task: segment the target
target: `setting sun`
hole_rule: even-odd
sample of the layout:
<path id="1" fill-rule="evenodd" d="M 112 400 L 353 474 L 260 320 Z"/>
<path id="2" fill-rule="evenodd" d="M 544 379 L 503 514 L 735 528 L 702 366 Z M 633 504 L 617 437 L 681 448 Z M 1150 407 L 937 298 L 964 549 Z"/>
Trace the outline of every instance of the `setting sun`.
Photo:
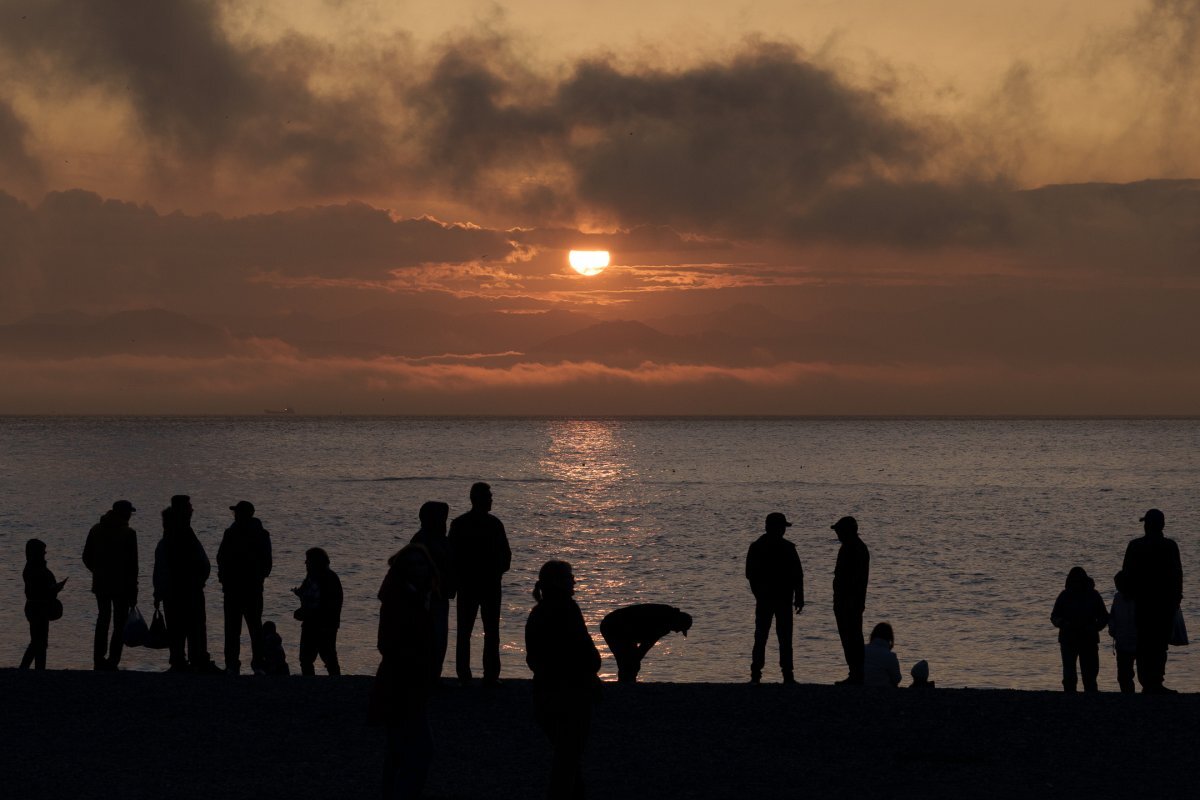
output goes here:
<path id="1" fill-rule="evenodd" d="M 610 264 L 610 255 L 608 251 L 571 250 L 569 254 L 569 262 L 572 268 L 581 275 L 592 276 L 600 273 Z"/>

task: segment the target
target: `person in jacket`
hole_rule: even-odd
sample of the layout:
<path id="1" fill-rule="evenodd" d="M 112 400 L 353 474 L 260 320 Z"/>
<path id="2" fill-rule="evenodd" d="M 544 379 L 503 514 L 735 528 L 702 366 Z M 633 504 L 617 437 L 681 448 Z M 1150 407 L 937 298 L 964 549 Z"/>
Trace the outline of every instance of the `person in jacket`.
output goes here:
<path id="1" fill-rule="evenodd" d="M 1135 604 L 1129 598 L 1128 579 L 1123 571 L 1118 571 L 1114 577 L 1114 584 L 1116 589 L 1110 610 L 1108 633 L 1113 640 L 1117 664 L 1117 680 L 1122 693 L 1135 693 L 1135 671 L 1137 644 L 1136 611 Z"/>
<path id="2" fill-rule="evenodd" d="M 31 665 L 38 670 L 45 670 L 47 660 L 49 623 L 62 617 L 62 607 L 57 598 L 68 580 L 57 581 L 46 563 L 46 544 L 39 539 L 29 539 L 25 545 L 26 564 L 22 573 L 26 600 L 24 611 L 30 630 L 30 640 L 19 666 L 19 670 L 28 670 Z"/>
<path id="3" fill-rule="evenodd" d="M 600 631 L 618 664 L 618 683 L 635 683 L 642 661 L 652 647 L 669 632 L 680 632 L 685 638 L 692 624 L 692 616 L 667 604 L 636 604 L 613 610 L 601 620 Z"/>
<path id="4" fill-rule="evenodd" d="M 899 686 L 902 679 L 898 659 L 893 651 L 894 643 L 894 633 L 891 625 L 883 621 L 874 627 L 870 636 L 870 641 L 864 648 L 863 682 L 865 686 L 886 687 L 893 688 Z"/>
<path id="5" fill-rule="evenodd" d="M 1063 674 L 1062 683 L 1065 692 L 1075 692 L 1077 684 L 1076 661 L 1081 672 L 1085 691 L 1092 692 L 1098 691 L 1097 680 L 1099 665 L 1098 651 L 1099 631 L 1105 628 L 1110 617 L 1102 597 L 1095 589 L 1095 583 L 1081 566 L 1075 566 L 1068 573 L 1064 589 L 1055 601 L 1051 616 L 1052 623 L 1058 628 Z"/>
<path id="6" fill-rule="evenodd" d="M 570 563 L 551 559 L 542 566 L 533 593 L 536 604 L 528 618 L 525 631 L 527 663 L 533 674 L 533 694 L 535 718 L 554 749 L 548 796 L 552 800 L 566 800 L 584 797 L 582 762 L 589 732 L 592 709 L 599 687 L 600 655 L 587 630 L 580 608 L 573 599 L 575 580 Z"/>
<path id="7" fill-rule="evenodd" d="M 124 643 L 124 627 L 131 608 L 136 604 L 138 589 L 138 555 L 136 533 L 129 525 L 132 515 L 136 510 L 128 500 L 117 500 L 112 506 L 89 531 L 81 558 L 92 575 L 92 591 L 96 598 L 98 609 L 94 641 L 94 670 L 109 671 L 118 669 Z M 109 632 L 111 622 L 111 638 Z"/>
<path id="8" fill-rule="evenodd" d="M 802 565 L 794 544 L 783 536 L 790 524 L 783 513 L 774 512 L 767 515 L 764 534 L 751 544 L 746 557 L 745 574 L 755 599 L 755 628 L 751 667 L 751 683 L 759 684 L 765 662 L 765 649 L 773 620 L 779 649 L 779 661 L 784 683 L 795 683 L 792 644 L 792 613 L 801 614 L 804 604 L 804 585 Z"/>
<path id="9" fill-rule="evenodd" d="M 240 653 L 242 622 L 244 618 L 251 643 L 251 670 L 260 670 L 264 580 L 270 575 L 272 567 L 272 551 L 269 533 L 255 516 L 255 508 L 252 503 L 243 500 L 228 508 L 235 514 L 233 524 L 225 531 L 217 553 L 218 579 L 222 586 L 224 603 L 224 649 L 226 672 L 236 676 L 240 670 Z"/>
<path id="10" fill-rule="evenodd" d="M 204 588 L 211 571 L 209 558 L 191 526 L 193 510 L 189 495 L 176 495 L 171 498 L 170 506 L 162 511 L 163 536 L 156 547 L 153 579 L 155 607 L 162 605 L 166 620 L 170 645 L 170 672 L 222 673 L 212 661 L 207 648 L 206 617 Z"/>
<path id="11" fill-rule="evenodd" d="M 290 670 L 280 634 L 278 633 L 276 624 L 272 621 L 264 621 L 262 628 L 261 650 L 262 656 L 262 674 L 269 676 L 290 676 Z"/>
<path id="12" fill-rule="evenodd" d="M 863 681 L 864 646 L 863 637 L 863 619 L 870 564 L 869 550 L 859 537 L 857 520 L 853 517 L 845 516 L 831 526 L 841 543 L 836 561 L 833 584 L 834 613 L 849 673 L 846 679 L 835 682 L 839 685 L 861 685 Z"/>
<path id="13" fill-rule="evenodd" d="M 456 665 L 457 677 L 464 686 L 471 683 L 471 637 L 477 614 L 482 618 L 484 631 L 483 682 L 485 686 L 497 686 L 501 669 L 499 635 L 502 576 L 511 566 L 511 551 L 504 526 L 491 512 L 493 498 L 490 485 L 480 482 L 473 485 L 470 490 L 471 510 L 452 521 L 448 538 L 454 557 L 454 575 L 457 586 L 457 630 Z"/>
<path id="14" fill-rule="evenodd" d="M 1150 508 L 1140 520 L 1143 524 L 1144 535 L 1130 542 L 1125 553 L 1122 570 L 1128 578 L 1129 597 L 1136 605 L 1137 650 L 1136 659 L 1138 681 L 1145 693 L 1175 693 L 1164 686 L 1167 651 L 1175 616 L 1182 598 L 1182 570 L 1179 549 L 1174 541 L 1164 536 L 1165 516 L 1161 510 Z"/>
<path id="15" fill-rule="evenodd" d="M 306 577 L 299 587 L 292 590 L 300 599 L 301 607 L 295 611 L 293 616 L 301 622 L 301 634 L 299 647 L 299 659 L 302 675 L 311 676 L 315 674 L 315 660 L 319 655 L 329 676 L 337 676 L 341 674 L 336 646 L 343 601 L 343 589 L 337 574 L 330 568 L 330 557 L 324 549 L 317 547 L 306 550 L 305 562 Z"/>
<path id="16" fill-rule="evenodd" d="M 389 559 L 389 569 L 378 594 L 380 605 L 377 645 L 382 658 L 372 687 L 369 719 L 372 724 L 384 725 L 386 732 L 386 750 L 383 781 L 383 798 L 417 798 L 423 792 L 433 754 L 433 742 L 428 719 L 429 669 L 434 636 L 434 624 L 430 609 L 432 595 L 437 588 L 438 576 L 432 556 L 422 545 L 409 544 Z"/>
<path id="17" fill-rule="evenodd" d="M 434 685 L 440 684 L 448 643 L 448 629 L 450 602 L 456 594 L 454 559 L 447 535 L 448 504 L 436 501 L 428 501 L 422 505 L 419 511 L 420 528 L 412 538 L 410 543 L 423 545 L 431 555 L 439 574 L 439 586 L 431 601 L 431 611 L 434 623 L 434 639 L 431 666 L 431 680 Z"/>

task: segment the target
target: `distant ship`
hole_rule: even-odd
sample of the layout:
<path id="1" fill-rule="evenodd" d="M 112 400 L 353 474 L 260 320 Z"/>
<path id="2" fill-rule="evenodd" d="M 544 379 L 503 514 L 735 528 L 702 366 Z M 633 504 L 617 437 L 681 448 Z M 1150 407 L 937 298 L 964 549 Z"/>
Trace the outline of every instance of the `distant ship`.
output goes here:
<path id="1" fill-rule="evenodd" d="M 294 408 L 289 407 L 285 407 L 281 409 L 265 409 L 263 413 L 270 415 L 293 415 L 296 413 Z"/>

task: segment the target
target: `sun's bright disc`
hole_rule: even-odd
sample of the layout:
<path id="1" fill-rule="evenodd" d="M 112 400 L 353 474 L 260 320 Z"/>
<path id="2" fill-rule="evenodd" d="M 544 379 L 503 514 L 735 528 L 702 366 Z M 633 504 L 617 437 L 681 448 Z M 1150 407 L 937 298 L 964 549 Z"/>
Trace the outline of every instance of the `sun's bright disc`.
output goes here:
<path id="1" fill-rule="evenodd" d="M 581 275 L 592 276 L 600 273 L 610 264 L 610 255 L 608 251 L 571 250 L 569 254 L 569 262 L 571 267 Z"/>

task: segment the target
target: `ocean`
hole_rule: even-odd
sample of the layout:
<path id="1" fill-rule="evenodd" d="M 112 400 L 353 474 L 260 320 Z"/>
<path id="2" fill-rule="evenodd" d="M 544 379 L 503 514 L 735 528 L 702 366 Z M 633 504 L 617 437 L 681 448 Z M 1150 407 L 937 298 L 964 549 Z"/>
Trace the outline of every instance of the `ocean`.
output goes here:
<path id="1" fill-rule="evenodd" d="M 843 515 L 855 515 L 872 556 L 865 625 L 890 621 L 905 681 L 912 663 L 926 658 L 938 686 L 1058 690 L 1061 678 L 1056 634 L 1048 615 L 1070 567 L 1083 565 L 1109 603 L 1127 541 L 1141 534 L 1140 515 L 1151 506 L 1161 508 L 1184 561 L 1184 616 L 1200 637 L 1200 419 L 504 419 L 265 416 L 261 417 L 0 417 L 0 665 L 16 666 L 28 640 L 21 576 L 24 541 L 34 536 L 47 542 L 49 566 L 66 584 L 63 619 L 51 624 L 49 667 L 90 669 L 95 606 L 81 554 L 87 531 L 115 499 L 133 501 L 141 564 L 140 609 L 150 618 L 152 553 L 161 533 L 159 512 L 174 493 L 192 495 L 194 527 L 212 559 L 236 500 L 251 500 L 272 537 L 276 567 L 266 584 L 264 619 L 276 620 L 295 673 L 299 626 L 291 617 L 307 547 L 325 546 L 347 592 L 338 649 L 346 673 L 373 673 L 379 588 L 388 558 L 416 532 L 419 504 L 432 498 L 450 503 L 452 517 L 467 510 L 470 483 L 489 481 L 515 556 L 505 580 L 501 626 L 503 677 L 527 677 L 522 633 L 537 569 L 550 557 L 574 564 L 579 604 L 604 658 L 602 675 L 612 679 L 617 671 L 598 631 L 606 612 L 635 601 L 676 604 L 695 618 L 689 637 L 671 634 L 649 652 L 640 680 L 741 682 L 748 679 L 754 604 L 743 574 L 745 553 L 771 511 L 786 513 L 806 572 L 807 605 L 794 624 L 796 679 L 829 684 L 846 674 L 832 611 L 831 580 L 838 544 L 829 526 Z M 1200 691 L 1200 643 L 1170 651 L 1166 684 L 1184 691 Z M 214 566 L 207 593 L 209 649 L 222 665 L 221 597 Z M 167 652 L 126 649 L 123 669 L 165 670 Z M 1102 634 L 1100 689 L 1116 692 L 1115 657 Z M 773 635 L 764 680 L 780 679 Z M 479 624 L 472 653 L 478 677 L 482 642 Z M 454 613 L 445 676 L 453 675 Z"/>

